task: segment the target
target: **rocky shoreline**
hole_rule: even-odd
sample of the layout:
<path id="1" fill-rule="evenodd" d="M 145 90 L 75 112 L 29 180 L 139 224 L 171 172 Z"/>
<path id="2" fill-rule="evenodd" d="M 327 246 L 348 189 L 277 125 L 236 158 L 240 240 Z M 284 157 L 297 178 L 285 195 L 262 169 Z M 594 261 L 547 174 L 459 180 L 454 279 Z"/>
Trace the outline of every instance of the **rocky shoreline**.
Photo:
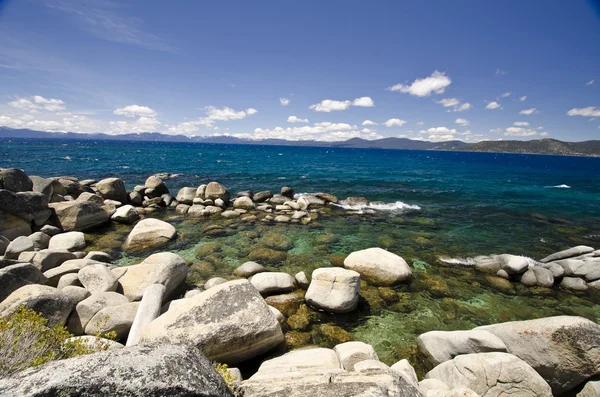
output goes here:
<path id="1" fill-rule="evenodd" d="M 151 215 L 168 209 L 188 218 L 220 218 L 247 223 L 308 225 L 333 208 L 347 214 L 367 215 L 376 211 L 367 199 L 360 197 L 341 199 L 326 193 L 296 195 L 288 186 L 279 193 L 244 191 L 234 196 L 218 182 L 183 188 L 173 197 L 162 178 L 154 175 L 128 193 L 122 179 L 110 178 L 99 181 L 79 181 L 72 177 L 38 178 L 15 169 L 0 169 L 0 318 L 11 315 L 22 305 L 42 313 L 50 325 L 64 325 L 77 338 L 93 338 L 114 331 L 119 342 L 111 342 L 109 351 L 46 364 L 0 380 L 0 395 L 43 395 L 60 390 L 70 396 L 98 393 L 141 395 L 232 395 L 205 358 L 218 362 L 242 366 L 250 360 L 261 361 L 245 381 L 235 368 L 228 369 L 235 380 L 235 393 L 247 396 L 294 396 L 312 392 L 317 396 L 489 396 L 508 395 L 541 396 L 578 394 L 586 397 L 600 395 L 600 384 L 592 379 L 600 375 L 600 326 L 581 317 L 567 316 L 495 324 L 464 331 L 428 331 L 419 336 L 417 349 L 429 370 L 420 381 L 415 370 L 406 359 L 390 366 L 381 362 L 370 345 L 355 341 L 337 343 L 332 349 L 320 347 L 296 348 L 282 329 L 295 321 L 303 321 L 290 304 L 334 316 L 356 311 L 362 286 L 374 286 L 383 291 L 412 281 L 412 268 L 402 257 L 377 247 L 356 251 L 345 257 L 339 266 L 318 268 L 310 274 L 272 271 L 258 262 L 247 262 L 235 269 L 231 278 L 214 277 L 191 288 L 186 282 L 190 270 L 184 258 L 172 252 L 156 252 L 134 266 L 118 267 L 109 253 L 89 250 L 84 233 L 112 222 L 133 226 L 122 246 L 124 251 L 139 254 L 163 247 L 177 237 L 176 227 Z M 539 260 L 506 254 L 451 261 L 447 264 L 472 266 L 508 292 L 517 283 L 532 288 L 560 288 L 577 292 L 600 289 L 600 252 L 586 246 L 577 246 Z M 143 373 L 136 383 L 128 383 L 129 377 Z M 151 377 L 158 370 L 165 378 Z"/>

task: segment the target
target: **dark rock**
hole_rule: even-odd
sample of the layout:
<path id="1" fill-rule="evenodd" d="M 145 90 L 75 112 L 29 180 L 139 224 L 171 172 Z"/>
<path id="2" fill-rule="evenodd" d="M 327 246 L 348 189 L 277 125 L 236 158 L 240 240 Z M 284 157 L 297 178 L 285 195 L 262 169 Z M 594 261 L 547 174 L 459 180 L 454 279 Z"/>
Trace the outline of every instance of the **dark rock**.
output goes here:
<path id="1" fill-rule="evenodd" d="M 258 203 L 263 202 L 273 197 L 273 193 L 270 191 L 260 191 L 262 192 L 258 192 L 253 195 L 253 201 L 254 201 Z"/>
<path id="2" fill-rule="evenodd" d="M 286 187 L 282 187 L 280 193 L 281 195 L 290 199 L 293 199 L 294 197 L 294 189 L 290 187 L 284 186 Z"/>
<path id="3" fill-rule="evenodd" d="M 50 203 L 49 206 L 54 209 L 59 224 L 64 231 L 85 231 L 101 225 L 108 222 L 110 218 L 108 213 L 105 209 L 94 203 L 86 202 L 71 201 L 71 202 Z"/>
<path id="4" fill-rule="evenodd" d="M 33 187 L 33 183 L 30 178 L 26 175 L 24 171 L 14 168 L 0 168 L 0 189 L 5 189 L 13 192 L 17 192 L 32 191 Z"/>
<path id="5" fill-rule="evenodd" d="M 32 284 L 43 284 L 46 280 L 41 271 L 31 264 L 29 263 L 19 263 L 16 261 L 10 261 L 14 263 L 0 269 L 0 284 L 3 288 L 0 288 L 0 303 L 13 292 L 25 285 Z"/>

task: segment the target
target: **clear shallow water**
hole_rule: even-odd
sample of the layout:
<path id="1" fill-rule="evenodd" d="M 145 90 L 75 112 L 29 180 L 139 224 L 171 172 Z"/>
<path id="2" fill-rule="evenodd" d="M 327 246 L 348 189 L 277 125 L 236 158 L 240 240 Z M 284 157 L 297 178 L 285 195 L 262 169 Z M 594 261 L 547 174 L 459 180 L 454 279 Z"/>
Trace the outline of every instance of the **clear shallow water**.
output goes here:
<path id="1" fill-rule="evenodd" d="M 340 209 L 333 209 L 309 226 L 246 224 L 237 221 L 185 219 L 170 212 L 163 215 L 179 229 L 179 239 L 166 248 L 182 255 L 191 265 L 190 283 L 200 283 L 214 275 L 229 277 L 235 267 L 252 258 L 272 268 L 294 273 L 303 269 L 308 275 L 314 268 L 341 264 L 345 255 L 356 250 L 378 245 L 402 256 L 413 266 L 414 282 L 393 289 L 364 286 L 358 312 L 337 317 L 317 313 L 297 305 L 287 305 L 286 336 L 291 347 L 313 342 L 327 346 L 353 338 L 374 344 L 381 358 L 389 363 L 407 356 L 417 365 L 414 340 L 417 334 L 434 329 L 465 329 L 488 323 L 563 314 L 582 315 L 596 321 L 600 320 L 600 301 L 594 293 L 577 294 L 498 284 L 498 280 L 467 269 L 443 267 L 436 258 L 499 253 L 522 254 L 538 258 L 573 245 L 584 244 L 600 247 L 600 158 L 588 158 L 476 153 L 211 145 L 169 143 L 50 141 L 46 140 L 0 140 L 0 167 L 19 167 L 32 175 L 49 176 L 68 175 L 82 179 L 118 176 L 130 187 L 143 183 L 148 175 L 159 172 L 181 174 L 166 182 L 174 195 L 181 188 L 217 180 L 235 192 L 249 189 L 278 191 L 282 185 L 292 186 L 298 192 L 324 191 L 341 197 L 365 196 L 369 199 L 418 205 L 422 210 L 405 213 L 380 212 L 375 215 L 349 215 Z M 121 255 L 121 244 L 131 227 L 114 226 L 92 234 L 92 247 Z M 120 264 L 133 263 L 142 256 L 121 256 Z"/>

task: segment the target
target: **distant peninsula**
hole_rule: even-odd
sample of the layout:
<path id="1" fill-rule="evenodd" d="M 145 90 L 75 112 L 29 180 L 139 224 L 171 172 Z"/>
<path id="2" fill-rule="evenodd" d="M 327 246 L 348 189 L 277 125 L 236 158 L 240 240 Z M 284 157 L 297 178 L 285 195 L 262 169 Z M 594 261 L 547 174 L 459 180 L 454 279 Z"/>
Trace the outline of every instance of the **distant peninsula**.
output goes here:
<path id="1" fill-rule="evenodd" d="M 172 135 L 155 132 L 113 135 L 98 133 L 48 132 L 25 129 L 13 129 L 0 127 L 0 138 L 47 139 L 82 140 L 133 141 L 158 142 L 172 142 L 218 144 L 234 144 L 280 146 L 321 147 L 371 149 L 457 151 L 529 154 L 576 156 L 600 156 L 600 140 L 593 140 L 581 142 L 565 142 L 553 139 L 542 139 L 526 141 L 509 140 L 503 141 L 483 141 L 476 143 L 468 143 L 458 140 L 439 142 L 434 142 L 393 137 L 374 140 L 355 138 L 343 141 L 328 142 L 311 140 L 294 141 L 281 139 L 265 139 L 259 140 L 243 139 L 230 136 L 190 137 L 182 135 Z"/>

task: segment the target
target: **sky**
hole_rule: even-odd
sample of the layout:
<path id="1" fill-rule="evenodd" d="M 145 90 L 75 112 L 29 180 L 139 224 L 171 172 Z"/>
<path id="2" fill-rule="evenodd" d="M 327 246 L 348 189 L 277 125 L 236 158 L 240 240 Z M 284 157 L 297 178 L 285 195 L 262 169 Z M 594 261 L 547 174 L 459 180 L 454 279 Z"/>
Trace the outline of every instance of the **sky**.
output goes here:
<path id="1" fill-rule="evenodd" d="M 366 139 L 397 137 L 434 141 L 459 140 L 467 141 L 552 138 L 569 141 L 600 139 L 600 0 L 427 1 L 339 1 L 220 1 L 0 0 L 0 127 L 23 128 L 46 131 L 117 134 L 151 132 L 197 136 L 228 135 L 244 138 L 335 141 L 358 137 Z"/>

